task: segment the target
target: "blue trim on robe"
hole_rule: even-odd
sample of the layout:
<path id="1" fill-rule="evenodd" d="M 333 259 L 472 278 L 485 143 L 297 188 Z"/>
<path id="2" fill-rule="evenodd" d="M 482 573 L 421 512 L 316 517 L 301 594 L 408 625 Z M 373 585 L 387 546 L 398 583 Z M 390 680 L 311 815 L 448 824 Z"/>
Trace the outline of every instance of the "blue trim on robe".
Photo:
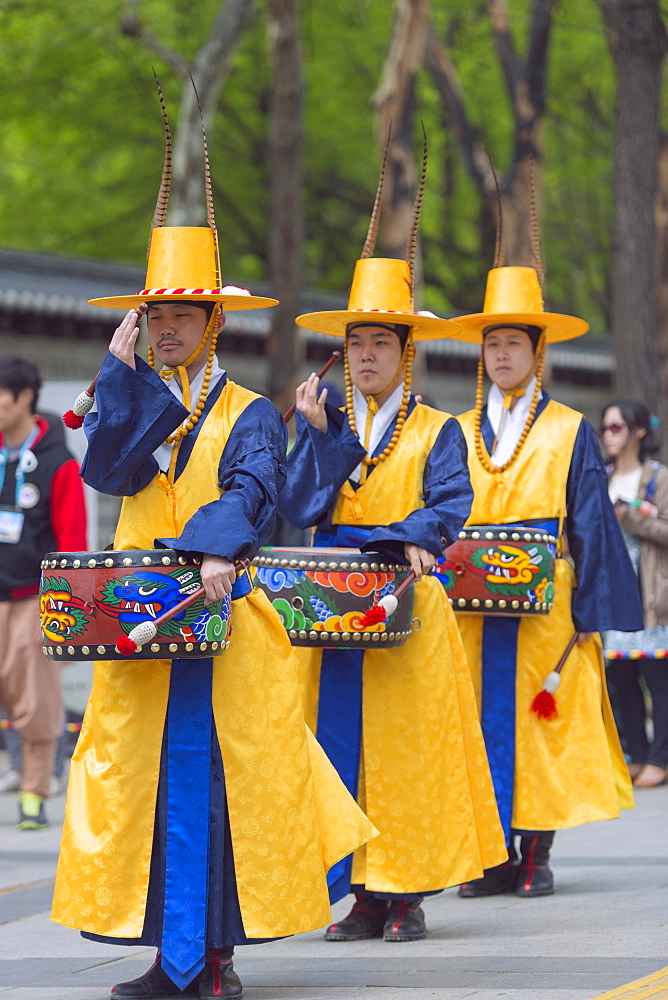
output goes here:
<path id="1" fill-rule="evenodd" d="M 201 508 L 188 522 L 181 537 L 161 541 L 187 552 L 219 554 L 229 559 L 254 554 L 273 528 L 278 492 L 284 480 L 286 430 L 280 414 L 267 399 L 254 399 L 239 416 L 223 447 L 219 467 L 220 484 L 227 491 L 220 499 Z M 88 450 L 82 472 L 86 482 L 111 495 L 130 495 L 140 491 L 159 471 L 152 452 L 184 419 L 187 412 L 149 366 L 137 358 L 137 372 L 108 354 L 98 384 L 98 413 L 87 417 Z M 248 939 L 245 934 L 239 906 L 222 761 L 217 737 L 214 731 L 207 754 L 209 782 L 208 878 L 201 890 L 206 899 L 206 948 L 220 948 L 274 939 Z M 166 860 L 169 805 L 166 744 L 163 740 L 146 913 L 142 935 L 137 938 L 113 938 L 84 932 L 82 936 L 108 943 L 161 947 L 165 903 Z M 182 443 L 176 474 L 183 472 L 198 432 L 227 381 L 222 378 L 212 391 L 200 421 Z M 249 591 L 247 574 L 235 582 L 233 599 Z M 183 660 L 190 672 L 206 660 Z M 202 825 L 201 813 L 192 815 L 192 829 Z M 178 783 L 172 789 L 172 802 L 179 794 Z M 122 454 L 114 458 L 122 444 Z"/>
<path id="2" fill-rule="evenodd" d="M 637 588 L 632 587 L 633 576 L 621 582 L 616 575 L 624 570 L 624 560 L 620 560 L 622 549 L 626 552 L 621 530 L 608 496 L 606 476 L 599 445 L 591 425 L 583 418 L 577 433 L 572 455 L 567 483 L 567 516 L 564 528 L 573 560 L 578 584 L 572 594 L 572 614 L 577 631 L 595 632 L 604 629 L 607 621 L 634 623 L 637 613 L 642 617 Z M 482 651 L 482 700 L 481 723 L 501 821 L 508 843 L 510 838 L 513 801 L 515 749 L 515 706 L 517 643 L 520 618 L 487 616 L 483 620 Z M 489 453 L 495 436 L 485 406 L 482 416 L 482 438 Z M 529 436 L 540 431 L 540 417 L 550 397 L 543 392 Z M 556 531 L 555 524 L 528 518 L 521 523 Z"/>
<path id="3" fill-rule="evenodd" d="M 612 628 L 624 631 L 634 631 L 643 628 L 643 616 L 637 580 L 629 559 L 622 532 L 608 495 L 606 472 L 597 438 L 591 424 L 583 417 L 577 433 L 570 464 L 566 490 L 567 516 L 564 528 L 575 569 L 577 585 L 572 594 L 572 613 L 576 630 L 584 632 L 601 632 Z M 485 406 L 483 410 L 482 434 L 487 450 L 491 448 L 494 435 Z M 540 432 L 540 416 L 550 398 L 545 392 L 537 408 L 537 414 L 529 435 Z"/>
<path id="4" fill-rule="evenodd" d="M 443 426 L 426 461 L 423 482 L 424 507 L 411 512 L 403 521 L 380 527 L 372 526 L 372 533 L 363 547 L 381 552 L 393 560 L 404 562 L 404 544 L 408 542 L 421 546 L 438 558 L 442 553 L 442 538 L 449 544 L 455 540 L 470 512 L 473 497 L 468 470 L 466 441 L 456 418 L 450 418 Z M 341 488 L 366 453 L 350 428 L 345 414 L 328 408 L 328 433 L 315 429 L 297 413 L 297 440 L 288 458 L 288 480 L 279 497 L 279 512 L 290 523 L 303 529 L 316 524 L 321 531 L 334 531 L 331 516 Z M 390 424 L 374 452 L 379 455 L 390 442 L 396 423 L 396 417 Z M 417 404 L 411 395 L 408 411 L 409 415 Z M 373 475 L 373 465 L 367 475 Z"/>

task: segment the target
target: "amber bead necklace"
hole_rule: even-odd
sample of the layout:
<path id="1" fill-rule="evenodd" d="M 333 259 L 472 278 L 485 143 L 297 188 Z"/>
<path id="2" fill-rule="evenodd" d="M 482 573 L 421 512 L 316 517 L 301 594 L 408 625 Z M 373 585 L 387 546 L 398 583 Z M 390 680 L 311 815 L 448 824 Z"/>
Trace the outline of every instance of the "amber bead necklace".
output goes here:
<path id="1" fill-rule="evenodd" d="M 366 479 L 366 472 L 369 466 L 376 466 L 387 458 L 395 448 L 406 420 L 411 391 L 411 376 L 414 353 L 412 337 L 412 332 L 409 332 L 399 366 L 400 371 L 405 359 L 404 389 L 401 404 L 398 411 L 395 428 L 390 441 L 384 450 L 377 456 L 366 455 L 362 461 L 364 475 L 362 481 Z M 353 385 L 350 372 L 347 352 L 347 348 L 344 352 L 344 365 L 346 388 L 346 412 L 351 429 L 355 435 L 359 437 L 355 422 L 353 398 Z"/>
<path id="2" fill-rule="evenodd" d="M 196 426 L 202 414 L 208 394 L 212 373 L 218 334 L 217 325 L 218 311 L 216 307 L 213 312 L 207 328 L 198 347 L 187 360 L 185 365 L 161 371 L 159 376 L 167 381 L 172 378 L 177 371 L 181 374 L 184 398 L 188 387 L 184 382 L 184 377 L 187 384 L 187 376 L 186 367 L 195 360 L 209 338 L 209 349 L 201 388 L 198 400 L 188 419 L 172 434 L 167 437 L 165 443 L 172 444 L 179 442 Z M 148 362 L 151 367 L 155 367 L 155 358 L 153 350 L 149 343 L 148 352 Z"/>
<path id="3" fill-rule="evenodd" d="M 545 357 L 544 345 L 539 345 L 539 355 L 536 370 L 536 379 L 533 395 L 526 422 L 513 452 L 508 460 L 500 466 L 495 465 L 490 459 L 483 441 L 481 431 L 484 389 L 484 358 L 482 345 L 478 362 L 474 425 L 474 437 L 476 453 L 481 464 L 486 471 L 491 474 L 501 473 L 508 469 L 516 459 L 524 443 L 534 421 L 538 404 L 541 388 Z"/>

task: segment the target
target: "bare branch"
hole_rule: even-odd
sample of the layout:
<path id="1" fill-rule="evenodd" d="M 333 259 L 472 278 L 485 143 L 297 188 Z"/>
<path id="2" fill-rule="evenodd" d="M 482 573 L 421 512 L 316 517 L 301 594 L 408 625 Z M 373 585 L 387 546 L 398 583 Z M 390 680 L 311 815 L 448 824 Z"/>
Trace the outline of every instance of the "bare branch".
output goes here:
<path id="1" fill-rule="evenodd" d="M 485 198 L 493 199 L 496 188 L 494 177 L 484 145 L 468 115 L 463 90 L 455 67 L 446 51 L 441 44 L 431 21 L 428 26 L 425 56 L 427 68 L 431 74 L 447 115 L 450 128 L 458 141 L 463 160 L 469 175 Z"/>
<path id="2" fill-rule="evenodd" d="M 509 13 L 506 0 L 488 0 L 488 9 L 495 46 L 506 82 L 507 88 L 513 104 L 516 91 L 521 78 L 522 62 L 517 53 L 511 33 Z"/>
<path id="3" fill-rule="evenodd" d="M 166 46 L 150 32 L 145 30 L 138 10 L 139 4 L 138 0 L 131 0 L 127 5 L 126 10 L 121 22 L 121 32 L 124 36 L 136 39 L 173 69 L 181 78 L 187 78 L 188 72 L 188 66 L 178 53 Z"/>

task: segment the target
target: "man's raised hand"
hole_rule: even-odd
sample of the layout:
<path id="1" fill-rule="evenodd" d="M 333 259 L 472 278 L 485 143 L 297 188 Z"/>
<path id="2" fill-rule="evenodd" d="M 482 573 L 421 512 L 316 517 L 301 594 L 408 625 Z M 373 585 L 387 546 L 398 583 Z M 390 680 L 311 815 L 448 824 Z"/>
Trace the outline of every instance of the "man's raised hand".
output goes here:
<path id="1" fill-rule="evenodd" d="M 296 389 L 296 407 L 310 424 L 326 434 L 328 427 L 328 423 L 325 406 L 328 393 L 328 389 L 324 389 L 318 398 L 319 377 L 313 372 L 307 380 Z"/>
<path id="2" fill-rule="evenodd" d="M 135 370 L 134 351 L 135 344 L 139 333 L 139 320 L 146 311 L 146 304 L 141 304 L 135 309 L 131 309 L 115 331 L 109 346 L 110 353 Z"/>

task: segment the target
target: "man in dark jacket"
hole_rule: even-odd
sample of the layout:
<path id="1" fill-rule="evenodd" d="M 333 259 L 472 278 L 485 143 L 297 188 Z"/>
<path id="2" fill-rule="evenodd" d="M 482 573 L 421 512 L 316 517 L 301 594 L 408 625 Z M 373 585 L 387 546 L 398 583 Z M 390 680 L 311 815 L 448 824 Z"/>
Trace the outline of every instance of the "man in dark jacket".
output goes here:
<path id="1" fill-rule="evenodd" d="M 40 627 L 39 589 L 42 558 L 47 551 L 80 551 L 86 549 L 86 519 L 83 490 L 76 461 L 45 419 L 35 414 L 41 380 L 37 367 L 21 358 L 0 356 L 0 704 L 23 739 L 23 764 L 19 797 L 19 829 L 28 830 L 47 826 L 43 802 L 48 796 L 57 740 L 62 729 L 63 711 L 59 667 L 43 654 Z"/>

